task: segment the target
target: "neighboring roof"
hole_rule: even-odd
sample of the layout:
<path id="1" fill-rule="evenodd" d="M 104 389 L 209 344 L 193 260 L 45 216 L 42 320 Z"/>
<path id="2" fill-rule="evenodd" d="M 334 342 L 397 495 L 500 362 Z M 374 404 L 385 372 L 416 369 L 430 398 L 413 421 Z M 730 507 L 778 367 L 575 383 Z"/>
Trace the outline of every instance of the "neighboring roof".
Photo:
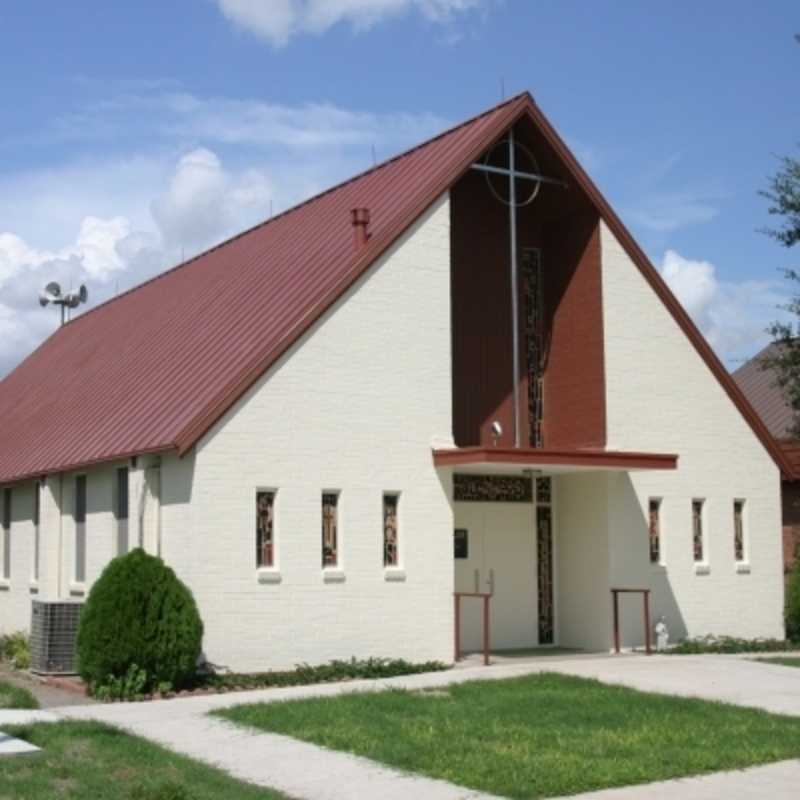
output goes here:
<path id="1" fill-rule="evenodd" d="M 143 453 L 174 450 L 183 455 L 372 263 L 515 122 L 525 114 L 533 121 L 696 348 L 779 466 L 787 472 L 791 469 L 772 437 L 659 275 L 529 95 L 524 93 L 242 234 L 75 319 L 57 331 L 0 383 L 0 483 Z M 355 252 L 349 210 L 361 206 L 371 209 L 371 239 Z"/>
<path id="2" fill-rule="evenodd" d="M 776 355 L 777 345 L 770 344 L 733 372 L 732 377 L 773 436 L 779 439 L 790 438 L 790 429 L 794 420 L 794 413 L 787 403 L 781 390 L 776 384 L 776 377 L 774 371 L 763 368 L 764 360 Z"/>
<path id="3" fill-rule="evenodd" d="M 585 469 L 638 470 L 673 470 L 677 468 L 678 455 L 672 454 L 650 453 L 594 449 L 566 450 L 561 449 L 464 447 L 433 449 L 434 463 L 438 466 L 510 465 Z"/>

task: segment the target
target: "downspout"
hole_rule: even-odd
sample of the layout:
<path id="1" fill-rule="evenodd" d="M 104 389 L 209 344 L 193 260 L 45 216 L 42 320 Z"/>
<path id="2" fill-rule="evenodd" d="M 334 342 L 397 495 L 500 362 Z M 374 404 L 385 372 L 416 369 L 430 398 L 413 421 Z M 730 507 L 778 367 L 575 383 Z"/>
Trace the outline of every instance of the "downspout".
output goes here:
<path id="1" fill-rule="evenodd" d="M 139 491 L 137 520 L 138 528 L 138 545 L 141 549 L 145 550 L 144 533 L 144 524 L 146 500 L 147 486 L 146 470 L 143 467 L 140 474 L 141 476 Z"/>

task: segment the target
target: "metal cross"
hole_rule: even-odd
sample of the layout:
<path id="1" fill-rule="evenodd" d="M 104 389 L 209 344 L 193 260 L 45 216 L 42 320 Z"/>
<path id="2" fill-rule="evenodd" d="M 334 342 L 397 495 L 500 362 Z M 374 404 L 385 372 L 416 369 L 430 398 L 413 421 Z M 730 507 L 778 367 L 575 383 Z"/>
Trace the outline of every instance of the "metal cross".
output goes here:
<path id="1" fill-rule="evenodd" d="M 518 204 L 516 194 L 516 180 L 520 179 L 537 182 L 559 185 L 566 188 L 567 184 L 561 180 L 536 173 L 526 172 L 516 169 L 515 156 L 515 143 L 513 129 L 508 130 L 508 168 L 495 167 L 484 163 L 473 163 L 470 168 L 486 173 L 506 176 L 509 180 L 509 206 L 511 277 L 512 330 L 513 356 L 513 406 L 514 428 L 514 446 L 518 449 L 521 445 L 521 437 L 519 391 L 519 374 L 518 285 L 516 214 Z"/>

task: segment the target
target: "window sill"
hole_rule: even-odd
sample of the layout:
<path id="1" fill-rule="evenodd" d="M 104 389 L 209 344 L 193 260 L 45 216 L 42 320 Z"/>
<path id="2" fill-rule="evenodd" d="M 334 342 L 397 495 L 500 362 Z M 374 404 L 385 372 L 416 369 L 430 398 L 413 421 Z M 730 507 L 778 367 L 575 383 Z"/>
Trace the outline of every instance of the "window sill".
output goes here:
<path id="1" fill-rule="evenodd" d="M 85 583 L 70 583 L 69 588 L 69 594 L 72 596 L 84 596 L 86 593 L 86 587 Z"/>
<path id="2" fill-rule="evenodd" d="M 666 572 L 666 564 L 660 563 L 652 563 L 651 561 L 650 568 L 651 573 L 658 574 L 662 574 Z"/>
<path id="3" fill-rule="evenodd" d="M 0 579 L 0 590 L 5 591 L 9 590 L 11 585 L 10 580 L 11 579 Z"/>
<path id="4" fill-rule="evenodd" d="M 264 584 L 277 584 L 282 582 L 282 576 L 280 570 L 276 568 L 257 568 L 257 578 L 259 583 Z"/>
<path id="5" fill-rule="evenodd" d="M 38 581 L 31 580 L 29 586 L 29 592 L 32 594 L 38 594 L 39 590 L 39 585 Z"/>
<path id="6" fill-rule="evenodd" d="M 710 565 L 705 563 L 694 563 L 694 571 L 695 575 L 709 575 L 711 570 L 710 569 Z"/>
<path id="7" fill-rule="evenodd" d="M 384 567 L 384 580 L 392 582 L 404 582 L 406 579 L 406 572 L 404 568 L 394 566 L 396 567 Z"/>
<path id="8" fill-rule="evenodd" d="M 324 583 L 341 583 L 345 582 L 346 578 L 344 570 L 337 568 L 323 568 L 322 574 Z"/>
<path id="9" fill-rule="evenodd" d="M 750 574 L 751 570 L 751 565 L 747 562 L 736 562 L 736 574 Z"/>

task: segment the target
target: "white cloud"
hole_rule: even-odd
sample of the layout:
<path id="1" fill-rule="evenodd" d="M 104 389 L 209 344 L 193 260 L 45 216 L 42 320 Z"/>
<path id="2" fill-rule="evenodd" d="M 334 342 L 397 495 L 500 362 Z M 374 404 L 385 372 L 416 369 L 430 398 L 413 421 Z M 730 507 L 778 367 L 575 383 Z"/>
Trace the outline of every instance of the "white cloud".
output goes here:
<path id="1" fill-rule="evenodd" d="M 663 193 L 652 196 L 640 205 L 629 212 L 630 218 L 640 226 L 650 231 L 661 234 L 667 234 L 689 226 L 710 222 L 718 216 L 719 210 L 713 199 L 694 196 L 686 193 Z"/>
<path id="2" fill-rule="evenodd" d="M 442 25 L 450 25 L 458 14 L 478 9 L 485 4 L 484 0 L 216 0 L 220 10 L 226 18 L 239 27 L 252 33 L 277 47 L 285 46 L 293 36 L 303 34 L 321 34 L 337 24 L 344 23 L 349 24 L 355 32 L 365 31 L 388 19 L 415 11 L 431 22 Z"/>
<path id="3" fill-rule="evenodd" d="M 371 113 L 342 108 L 329 103 L 307 103 L 291 106 L 259 100 L 212 97 L 202 98 L 192 94 L 178 91 L 166 92 L 155 91 L 138 93 L 126 92 L 111 99 L 92 103 L 57 117 L 43 136 L 47 140 L 66 142 L 106 141 L 117 144 L 129 137 L 139 141 L 144 133 L 150 141 L 192 143 L 284 149 L 295 158 L 314 151 L 361 147 L 366 155 L 372 145 L 380 146 L 384 153 L 439 131 L 447 124 L 442 117 L 429 113 Z"/>
<path id="4" fill-rule="evenodd" d="M 226 171 L 215 153 L 205 148 L 198 148 L 184 155 L 180 160 L 166 190 L 152 202 L 152 213 L 166 247 L 195 250 L 236 231 L 243 229 L 268 216 L 273 191 L 269 180 L 263 172 L 250 169 L 235 177 Z"/>
<path id="5" fill-rule="evenodd" d="M 84 219 L 76 232 L 74 241 L 57 250 L 40 250 L 13 233 L 0 233 L 0 376 L 9 370 L 56 328 L 60 314 L 52 309 L 41 309 L 38 304 L 38 293 L 46 283 L 55 280 L 66 290 L 84 283 L 89 287 L 90 305 L 111 297 L 116 291 L 153 274 L 162 268 L 162 255 L 153 236 L 144 232 L 132 232 L 129 220 L 123 217 L 103 218 L 90 216 Z M 118 287 L 118 276 L 123 276 L 124 286 Z"/>
<path id="6" fill-rule="evenodd" d="M 786 290 L 780 281 L 761 281 L 749 280 L 738 282 L 720 280 L 714 265 L 708 261 L 685 258 L 674 250 L 667 250 L 661 264 L 660 273 L 720 357 L 732 367 L 751 355 L 770 340 L 764 329 L 774 320 L 785 317 L 785 312 L 778 308 L 786 302 Z"/>
<path id="7" fill-rule="evenodd" d="M 48 281 L 57 280 L 66 288 L 87 283 L 91 306 L 228 237 L 370 165 L 372 144 L 381 159 L 446 127 L 448 121 L 431 114 L 366 113 L 324 104 L 289 106 L 240 99 L 196 97 L 159 84 L 152 86 L 126 86 L 112 99 L 78 108 L 51 128 L 40 131 L 41 140 L 70 148 L 71 160 L 34 170 L 0 173 L 0 378 L 55 328 L 58 313 L 38 307 L 37 294 Z"/>

